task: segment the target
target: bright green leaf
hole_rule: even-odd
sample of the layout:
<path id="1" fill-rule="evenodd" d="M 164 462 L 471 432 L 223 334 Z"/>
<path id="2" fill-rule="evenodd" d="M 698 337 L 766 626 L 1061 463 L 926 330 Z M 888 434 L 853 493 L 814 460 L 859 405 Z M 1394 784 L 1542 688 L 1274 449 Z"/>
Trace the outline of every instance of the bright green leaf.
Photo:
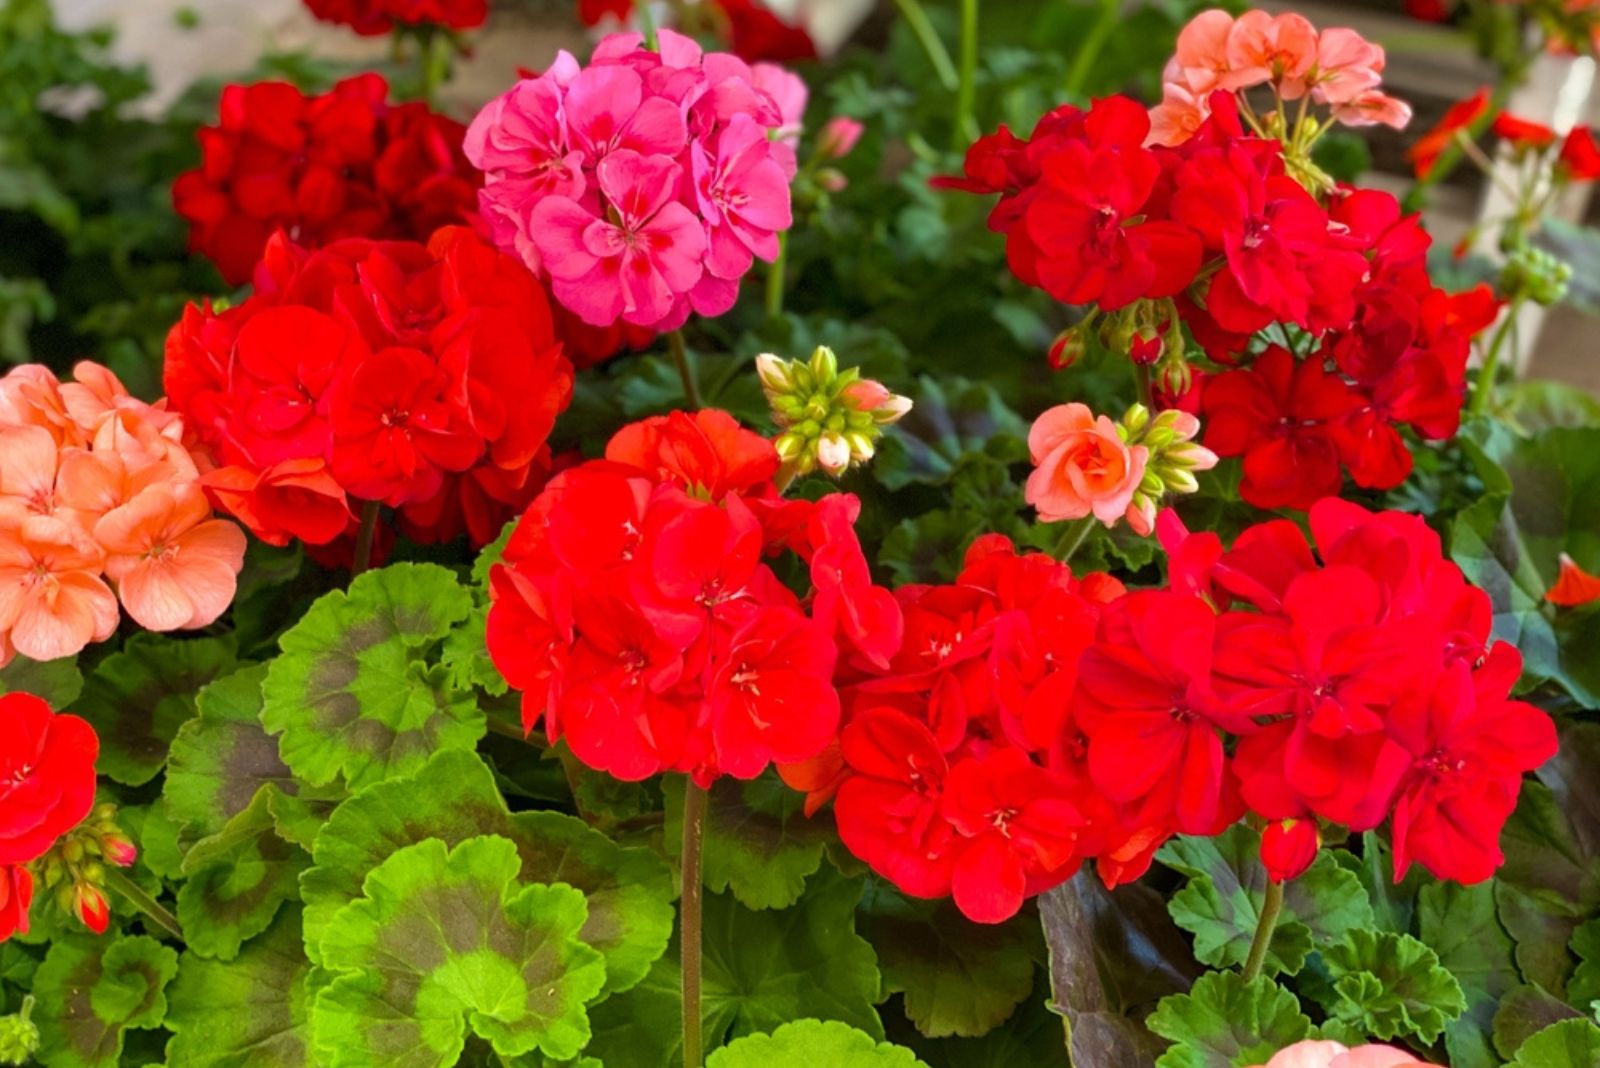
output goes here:
<path id="1" fill-rule="evenodd" d="M 1281 1048 L 1310 1036 L 1313 1027 L 1293 994 L 1264 975 L 1246 983 L 1237 972 L 1211 972 L 1200 977 L 1188 993 L 1164 997 L 1146 1022 L 1150 1030 L 1174 1043 L 1158 1062 L 1160 1068 L 1229 1068 L 1263 1063 Z"/>
<path id="2" fill-rule="evenodd" d="M 309 861 L 304 851 L 277 835 L 271 804 L 277 787 L 263 784 L 249 807 L 233 816 L 221 831 L 196 843 L 185 856 L 183 870 L 186 877 L 177 894 L 178 915 L 188 949 L 197 955 L 228 960 L 237 955 L 243 943 L 269 927 L 282 904 L 298 897 L 298 877 Z"/>
<path id="3" fill-rule="evenodd" d="M 535 1051 L 557 1059 L 574 1057 L 589 1041 L 590 1027 L 585 1007 L 605 986 L 605 960 L 579 937 L 587 916 L 583 894 L 567 885 L 519 884 L 517 846 L 507 839 L 485 836 L 466 840 L 451 850 L 435 838 L 399 850 L 366 876 L 363 898 L 343 908 L 323 936 L 322 949 L 327 968 L 339 974 L 316 998 L 313 1010 L 314 1042 L 330 1068 L 364 1068 L 376 1064 L 405 1068 L 454 1065 L 462 1052 L 469 1029 L 507 1058 Z"/>
<path id="4" fill-rule="evenodd" d="M 73 709 L 95 727 L 102 743 L 98 766 L 99 772 L 127 785 L 141 785 L 155 776 L 166 763 L 169 747 L 182 724 L 195 713 L 195 694 L 204 685 L 230 669 L 235 664 L 235 649 L 232 637 L 175 638 L 142 631 L 129 638 L 122 650 L 101 660 L 84 684 L 83 692 Z"/>
<path id="5" fill-rule="evenodd" d="M 1575 1019 L 1560 1022 L 1535 1034 L 1524 1043 L 1512 1064 L 1512 1068 L 1591 1068 L 1600 1063 L 1600 1029 L 1593 1020 Z"/>
<path id="6" fill-rule="evenodd" d="M 472 609 L 471 595 L 446 568 L 429 564 L 398 564 L 359 575 L 346 591 L 333 591 L 320 598 L 280 640 L 282 655 L 273 662 L 264 681 L 262 723 L 280 736 L 280 754 L 297 775 L 313 785 L 326 785 L 342 774 L 351 790 L 418 771 L 431 754 L 443 749 L 470 749 L 485 732 L 484 719 L 471 694 L 454 687 L 445 668 L 428 665 L 427 656 Z"/>
<path id="7" fill-rule="evenodd" d="M 127 1030 L 159 1028 L 167 1012 L 165 989 L 178 967 L 178 953 L 147 936 L 73 937 L 55 942 L 34 976 L 33 992 L 38 1002 L 33 1018 L 42 1035 L 37 1059 L 48 1068 L 98 1068 L 119 1064 Z"/>
<path id="8" fill-rule="evenodd" d="M 797 905 L 787 910 L 747 910 L 727 895 L 709 894 L 704 901 L 703 1015 L 707 1047 L 749 1034 L 766 1033 L 796 1018 L 836 1019 L 880 1039 L 883 1027 L 872 1005 L 880 999 L 880 981 L 872 948 L 853 930 L 861 883 L 819 872 Z M 609 1068 L 668 1068 L 681 1064 L 680 993 L 676 953 L 658 960 L 644 981 L 624 994 L 610 997 L 591 1012 L 595 1036 L 589 1050 Z"/>
<path id="9" fill-rule="evenodd" d="M 884 1042 L 836 1021 L 800 1020 L 782 1026 L 769 1035 L 754 1035 L 743 1037 L 712 1053 L 705 1068 L 845 1068 L 927 1068 L 910 1050 Z"/>
<path id="10" fill-rule="evenodd" d="M 1268 877 L 1259 859 L 1260 834 L 1240 823 L 1215 838 L 1178 837 L 1158 852 L 1158 860 L 1190 877 L 1189 884 L 1173 896 L 1168 907 L 1176 923 L 1195 936 L 1195 956 L 1214 967 L 1240 966 L 1247 958 L 1264 902 Z M 1284 906 L 1266 957 L 1268 972 L 1298 973 L 1313 946 L 1332 942 L 1352 928 L 1372 926 L 1374 918 L 1372 907 L 1358 877 L 1324 851 L 1302 875 L 1286 884 Z"/>
<path id="11" fill-rule="evenodd" d="M 1322 948 L 1322 958 L 1333 986 L 1321 995 L 1329 1017 L 1382 1040 L 1416 1037 L 1427 1045 L 1436 1042 L 1447 1024 L 1466 1009 L 1466 1000 L 1459 982 L 1441 966 L 1434 950 L 1410 936 L 1358 929 L 1347 931 L 1340 942 Z"/>
<path id="12" fill-rule="evenodd" d="M 170 1006 L 165 1025 L 176 1034 L 167 1049 L 168 1064 L 188 1068 L 310 1068 L 307 979 L 310 968 L 302 946 L 299 919 L 293 911 L 285 911 L 266 933 L 248 943 L 234 961 L 223 963 L 186 952 L 181 958 L 177 977 L 168 992 Z"/>
<path id="13" fill-rule="evenodd" d="M 318 947 L 337 910 L 360 896 L 364 875 L 398 849 L 432 838 L 451 846 L 480 834 L 495 834 L 515 842 L 521 861 L 520 881 L 527 883 L 566 883 L 584 892 L 589 904 L 583 938 L 606 956 L 608 992 L 620 991 L 640 980 L 665 949 L 672 930 L 674 882 L 667 865 L 647 849 L 623 847 L 574 818 L 553 812 L 509 813 L 487 766 L 474 753 L 444 752 L 435 756 L 416 776 L 373 786 L 339 806 L 315 841 L 314 866 L 302 878 L 307 945 L 313 959 L 320 959 Z"/>
<path id="14" fill-rule="evenodd" d="M 830 831 L 827 820 L 809 819 L 803 813 L 804 796 L 784 785 L 773 771 L 747 783 L 725 778 L 712 785 L 708 802 L 703 859 L 704 884 L 715 892 L 730 891 L 740 903 L 751 909 L 788 908 L 803 894 L 807 877 L 818 870 Z M 662 783 L 666 803 L 665 840 L 675 852 L 682 838 L 683 777 L 674 776 Z"/>
<path id="15" fill-rule="evenodd" d="M 909 899 L 889 889 L 875 889 L 860 918 L 864 934 L 878 955 L 886 993 L 903 993 L 905 1013 L 923 1035 L 936 1038 L 950 1036 L 978 1037 L 1003 1024 L 1033 990 L 1035 966 L 1029 939 L 1036 936 L 1037 922 L 1028 917 L 1004 924 L 978 924 L 966 919 L 949 901 L 931 902 Z"/>

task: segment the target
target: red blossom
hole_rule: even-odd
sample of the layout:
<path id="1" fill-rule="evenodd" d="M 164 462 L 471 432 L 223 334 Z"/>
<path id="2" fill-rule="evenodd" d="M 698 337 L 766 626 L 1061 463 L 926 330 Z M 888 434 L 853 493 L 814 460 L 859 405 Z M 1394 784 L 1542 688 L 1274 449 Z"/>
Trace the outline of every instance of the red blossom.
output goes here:
<path id="1" fill-rule="evenodd" d="M 360 35 L 379 36 L 389 33 L 398 26 L 434 26 L 457 30 L 473 29 L 483 24 L 487 16 L 488 0 L 305 0 L 305 4 L 314 16 L 321 20 L 346 25 Z"/>
<path id="2" fill-rule="evenodd" d="M 1407 151 L 1407 157 L 1413 164 L 1418 178 L 1427 178 L 1438 160 L 1461 133 L 1469 130 L 1488 113 L 1491 101 L 1489 87 L 1483 86 L 1469 97 L 1452 105 L 1438 124 L 1418 138 Z"/>
<path id="3" fill-rule="evenodd" d="M 27 863 L 44 854 L 61 836 L 83 821 L 93 806 L 96 786 L 95 764 L 99 741 L 90 725 L 76 716 L 53 713 L 46 702 L 27 693 L 14 692 L 0 696 L 0 866 Z"/>

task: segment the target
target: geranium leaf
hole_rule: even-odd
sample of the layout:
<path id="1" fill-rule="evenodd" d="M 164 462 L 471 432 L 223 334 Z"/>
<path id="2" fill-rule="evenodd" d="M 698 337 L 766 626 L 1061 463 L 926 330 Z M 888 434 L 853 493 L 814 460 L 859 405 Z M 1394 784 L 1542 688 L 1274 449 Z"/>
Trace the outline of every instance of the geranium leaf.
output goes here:
<path id="1" fill-rule="evenodd" d="M 557 1059 L 574 1057 L 590 1040 L 586 1007 L 606 983 L 603 957 L 580 939 L 587 911 L 582 893 L 568 886 L 518 883 L 521 864 L 514 842 L 488 835 L 469 839 L 450 849 L 437 838 L 405 847 L 367 874 L 363 898 L 341 909 L 322 937 L 325 966 L 337 975 L 313 1002 L 313 1027 L 317 1049 L 330 1068 L 360 1068 L 376 1064 L 407 1068 L 455 1065 L 470 1030 L 506 1058 L 537 1051 Z"/>
<path id="2" fill-rule="evenodd" d="M 1571 950 L 1579 959 L 1579 963 L 1568 981 L 1567 992 L 1569 1000 L 1576 1005 L 1588 1005 L 1600 998 L 1600 918 L 1589 920 L 1576 929 L 1570 943 Z"/>
<path id="3" fill-rule="evenodd" d="M 879 1042 L 870 1035 L 835 1021 L 802 1020 L 783 1025 L 769 1035 L 752 1035 L 741 1038 L 712 1053 L 705 1068 L 817 1068 L 820 1064 L 833 1068 L 927 1068 L 912 1051 L 886 1042 Z"/>
<path id="4" fill-rule="evenodd" d="M 1524 1043 L 1512 1064 L 1512 1068 L 1591 1068 L 1600 1061 L 1600 1028 L 1590 1019 L 1573 1019 L 1555 1024 L 1535 1034 Z"/>
<path id="5" fill-rule="evenodd" d="M 787 910 L 748 910 L 727 895 L 708 894 L 704 903 L 703 1015 L 706 1045 L 710 1047 L 748 1034 L 765 1033 L 795 1019 L 814 1017 L 841 1021 L 881 1040 L 883 1029 L 873 1005 L 880 997 L 880 981 L 873 950 L 853 929 L 862 884 L 827 873 L 818 873 L 797 905 Z M 610 997 L 591 1012 L 595 1036 L 588 1051 L 610 1068 L 667 1068 L 681 1064 L 681 1001 L 676 953 L 658 960 L 644 981 L 622 995 Z"/>
<path id="6" fill-rule="evenodd" d="M 1437 953 L 1441 965 L 1460 981 L 1468 1010 L 1447 1026 L 1446 1041 L 1453 1063 L 1466 1066 L 1476 1055 L 1480 1060 L 1492 1052 L 1492 1029 L 1494 1014 L 1502 996 L 1520 981 L 1513 957 L 1513 943 L 1497 919 L 1492 883 L 1464 886 L 1454 883 L 1434 883 L 1423 887 L 1418 898 L 1419 933 L 1422 941 Z"/>
<path id="7" fill-rule="evenodd" d="M 873 465 L 873 473 L 882 484 L 894 491 L 915 482 L 939 483 L 948 479 L 961 459 L 969 453 L 986 453 L 1008 463 L 1026 459 L 1027 424 L 1003 402 L 993 386 L 950 376 L 935 378 L 923 374 L 912 391 L 913 409 L 895 428 L 896 432 L 885 437 Z"/>
<path id="8" fill-rule="evenodd" d="M 668 866 L 647 849 L 623 847 L 574 818 L 553 812 L 509 813 L 487 766 L 474 753 L 444 752 L 435 756 L 416 776 L 373 786 L 339 806 L 317 837 L 313 854 L 314 866 L 301 877 L 307 945 L 313 959 L 320 959 L 319 945 L 336 912 L 360 896 L 364 875 L 398 849 L 432 838 L 453 846 L 476 835 L 495 834 L 510 840 L 517 846 L 523 883 L 566 883 L 584 892 L 589 905 L 583 938 L 606 957 L 608 993 L 623 990 L 644 977 L 651 963 L 665 951 L 672 930 L 674 885 Z"/>
<path id="9" fill-rule="evenodd" d="M 1035 965 L 1030 949 L 1036 938 L 1023 924 L 1034 924 L 1028 917 L 1000 925 L 976 924 L 964 918 L 950 901 L 930 902 L 909 899 L 889 889 L 875 887 L 860 916 L 863 933 L 878 955 L 886 993 L 903 993 L 906 1016 L 928 1037 L 979 1037 L 1005 1022 L 1033 990 Z"/>
<path id="10" fill-rule="evenodd" d="M 1538 782 L 1524 783 L 1517 807 L 1501 832 L 1501 846 L 1507 860 L 1493 883 L 1499 918 L 1516 944 L 1516 962 L 1524 978 L 1560 996 L 1575 964 L 1567 948 L 1578 926 L 1600 906 L 1600 859 L 1548 787 Z"/>
<path id="11" fill-rule="evenodd" d="M 197 716 L 182 725 L 171 745 L 162 803 L 169 817 L 179 825 L 187 842 L 218 833 L 228 821 L 249 806 L 264 785 L 288 798 L 301 798 L 304 806 L 325 817 L 336 790 L 303 787 L 280 758 L 276 741 L 261 724 L 262 686 L 268 666 L 253 664 L 205 685 L 197 697 Z"/>
<path id="12" fill-rule="evenodd" d="M 1199 978 L 1188 993 L 1164 997 L 1146 1022 L 1149 1029 L 1174 1044 L 1158 1061 L 1159 1068 L 1228 1068 L 1261 1064 L 1282 1048 L 1308 1037 L 1312 1031 L 1311 1021 L 1302 1011 L 1293 993 L 1262 975 L 1247 983 L 1237 972 L 1211 972 Z"/>
<path id="13" fill-rule="evenodd" d="M 55 942 L 34 976 L 33 992 L 38 1002 L 33 1018 L 42 1037 L 37 1059 L 50 1068 L 97 1068 L 119 1064 L 127 1030 L 160 1028 L 167 1011 L 165 988 L 179 967 L 176 951 L 147 936 L 84 937 L 74 936 Z"/>
<path id="14" fill-rule="evenodd" d="M 1322 949 L 1321 957 L 1332 985 L 1318 994 L 1331 1018 L 1381 1040 L 1415 1037 L 1430 1045 L 1437 1041 L 1447 1024 L 1466 1009 L 1466 1001 L 1460 983 L 1440 965 L 1437 954 L 1413 936 L 1357 929 L 1346 932 L 1342 940 Z"/>
<path id="15" fill-rule="evenodd" d="M 185 856 L 182 869 L 186 877 L 177 894 L 178 915 L 189 951 L 198 955 L 228 960 L 237 955 L 243 942 L 267 929 L 283 903 L 298 898 L 298 877 L 309 861 L 304 851 L 276 834 L 271 802 L 278 787 L 265 783 L 246 809 L 234 815 L 219 832 L 196 843 Z"/>
<path id="16" fill-rule="evenodd" d="M 122 650 L 103 659 L 85 681 L 82 695 L 72 709 L 95 726 L 101 741 L 98 771 L 125 785 L 141 785 L 155 776 L 164 766 L 170 746 L 181 725 L 195 713 L 195 695 L 202 686 L 229 670 L 235 664 L 235 645 L 231 636 L 178 639 L 141 631 L 128 639 Z"/>
<path id="17" fill-rule="evenodd" d="M 1190 883 L 1171 898 L 1169 909 L 1175 922 L 1195 936 L 1195 956 L 1214 967 L 1230 967 L 1244 963 L 1264 905 L 1267 877 L 1259 859 L 1260 839 L 1257 832 L 1239 823 L 1214 838 L 1179 837 L 1172 840 L 1157 854 L 1160 861 L 1190 877 Z M 1324 851 L 1301 876 L 1286 883 L 1283 909 L 1269 948 L 1265 966 L 1272 972 L 1298 973 L 1313 946 L 1332 942 L 1353 928 L 1374 923 L 1372 907 L 1359 879 Z"/>
<path id="18" fill-rule="evenodd" d="M 299 918 L 293 910 L 285 910 L 267 932 L 249 942 L 234 960 L 222 963 L 186 951 L 180 961 L 177 977 L 168 992 L 170 1005 L 165 1026 L 176 1034 L 167 1048 L 168 1064 L 200 1068 L 308 1068 L 310 1061 L 308 977 L 311 968 L 303 950 Z"/>
<path id="19" fill-rule="evenodd" d="M 273 661 L 264 681 L 262 723 L 280 738 L 280 755 L 296 775 L 313 785 L 325 785 L 342 775 L 351 790 L 417 771 L 436 750 L 471 748 L 484 733 L 484 719 L 471 694 L 454 686 L 446 669 L 428 664 L 425 658 L 472 609 L 471 596 L 448 569 L 432 564 L 399 564 L 359 575 L 347 590 L 324 594 L 280 640 L 282 655 Z"/>
<path id="20" fill-rule="evenodd" d="M 1504 1058 L 1511 1059 L 1529 1038 L 1539 1032 L 1564 1020 L 1581 1018 L 1584 1014 L 1536 985 L 1526 984 L 1517 987 L 1508 992 L 1499 1004 L 1493 1020 L 1493 1040 L 1495 1048 Z"/>
<path id="21" fill-rule="evenodd" d="M 712 785 L 708 801 L 703 866 L 704 884 L 714 892 L 730 891 L 740 903 L 751 909 L 788 908 L 803 894 L 807 877 L 818 870 L 829 834 L 828 821 L 808 819 L 803 812 L 804 796 L 786 787 L 773 771 L 747 783 L 725 778 Z M 675 852 L 682 837 L 683 778 L 675 775 L 662 783 L 666 809 L 664 839 Z"/>
<path id="22" fill-rule="evenodd" d="M 74 657 L 65 657 L 40 663 L 16 654 L 9 664 L 0 669 L 0 693 L 25 692 L 42 698 L 57 711 L 71 711 L 83 689 L 84 679 Z"/>

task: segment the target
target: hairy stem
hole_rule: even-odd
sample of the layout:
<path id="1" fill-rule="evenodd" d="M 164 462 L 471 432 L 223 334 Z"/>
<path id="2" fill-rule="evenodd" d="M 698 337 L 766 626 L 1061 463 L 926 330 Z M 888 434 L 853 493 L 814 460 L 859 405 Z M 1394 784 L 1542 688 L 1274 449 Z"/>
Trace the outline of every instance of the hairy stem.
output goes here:
<path id="1" fill-rule="evenodd" d="M 935 30 L 925 11 L 918 0 L 895 0 L 899 11 L 926 54 L 942 87 L 948 91 L 955 92 L 958 88 L 959 76 L 947 49 Z"/>
<path id="2" fill-rule="evenodd" d="M 381 509 L 381 501 L 367 501 L 363 503 L 354 551 L 352 570 L 352 577 L 358 576 L 369 568 L 376 529 Z"/>
<path id="3" fill-rule="evenodd" d="M 682 822 L 682 867 L 680 945 L 682 1002 L 683 1056 L 684 1068 L 702 1068 L 703 1054 L 701 1027 L 702 890 L 701 860 L 707 804 L 707 791 L 690 780 L 686 782 Z"/>
<path id="4" fill-rule="evenodd" d="M 691 363 L 681 330 L 672 330 L 667 336 L 669 350 L 672 360 L 678 371 L 687 405 L 692 409 L 699 410 L 703 404 L 695 370 Z"/>
<path id="5" fill-rule="evenodd" d="M 1514 333 L 1521 302 L 1520 298 L 1515 300 L 1507 307 L 1504 318 L 1493 338 L 1483 361 L 1470 401 L 1468 410 L 1470 415 L 1481 415 L 1486 412 L 1489 400 L 1495 389 L 1497 373 L 1505 343 Z"/>
<path id="6" fill-rule="evenodd" d="M 180 941 L 184 940 L 182 929 L 176 917 L 121 871 L 114 868 L 106 868 L 106 886 L 120 895 L 155 924 Z"/>
<path id="7" fill-rule="evenodd" d="M 1061 539 L 1058 543 L 1053 555 L 1063 563 L 1069 562 L 1088 537 L 1097 521 L 1091 513 L 1068 523 Z"/>
<path id="8" fill-rule="evenodd" d="M 1260 975 L 1265 959 L 1284 901 L 1284 883 L 1269 881 L 1257 927 L 1242 974 L 1243 978 L 1247 983 Z"/>
<path id="9" fill-rule="evenodd" d="M 956 100 L 952 124 L 951 151 L 961 151 L 977 134 L 974 116 L 978 54 L 979 0 L 961 0 L 960 17 L 960 65 Z"/>
<path id="10" fill-rule="evenodd" d="M 788 231 L 778 233 L 778 254 L 768 268 L 765 291 L 765 312 L 768 320 L 775 320 L 783 314 L 786 284 L 785 276 L 788 244 Z"/>

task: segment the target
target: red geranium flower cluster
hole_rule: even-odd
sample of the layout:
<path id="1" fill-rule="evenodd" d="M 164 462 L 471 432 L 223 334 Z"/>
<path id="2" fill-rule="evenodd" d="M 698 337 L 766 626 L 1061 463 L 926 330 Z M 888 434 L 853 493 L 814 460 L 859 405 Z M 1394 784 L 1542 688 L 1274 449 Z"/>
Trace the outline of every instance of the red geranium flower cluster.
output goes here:
<path id="1" fill-rule="evenodd" d="M 389 33 L 397 27 L 433 26 L 456 30 L 467 30 L 482 25 L 487 16 L 488 0 L 305 0 L 306 7 L 320 20 L 349 26 L 355 33 L 367 36 L 379 36 Z"/>
<path id="2" fill-rule="evenodd" d="M 98 739 L 91 725 L 76 716 L 54 714 L 44 701 L 27 693 L 15 692 L 0 696 L 0 943 L 17 933 L 26 934 L 34 881 L 26 865 L 44 855 L 62 836 L 84 821 L 95 802 Z M 131 862 L 132 857 L 119 855 L 117 860 Z"/>
<path id="3" fill-rule="evenodd" d="M 1226 552 L 1215 534 L 1189 535 L 1171 512 L 1161 517 L 1160 534 L 1170 554 L 1171 590 L 1132 594 L 1104 617 L 1099 639 L 1080 661 L 1076 715 L 1089 736 L 1089 768 L 1096 784 L 1144 823 L 1187 832 L 1247 809 L 1269 822 L 1263 855 L 1273 879 L 1293 878 L 1313 859 L 1318 840 L 1317 819 L 1364 832 L 1391 818 L 1396 879 L 1416 861 L 1436 876 L 1468 883 L 1483 881 L 1503 860 L 1497 838 L 1515 803 L 1523 775 L 1556 753 L 1556 733 L 1546 713 L 1508 697 L 1522 664 L 1514 647 L 1490 641 L 1491 601 L 1443 556 L 1438 536 L 1418 516 L 1371 511 L 1331 497 L 1312 506 L 1309 519 L 1317 556 L 1297 525 L 1280 519 L 1250 528 Z"/>
<path id="4" fill-rule="evenodd" d="M 605 457 L 566 471 L 554 478 L 520 522 L 492 574 L 487 643 L 495 664 L 522 696 L 523 724 L 530 731 L 542 719 L 551 740 L 564 739 L 582 763 L 628 781 L 667 771 L 687 772 L 702 786 L 722 775 L 751 779 L 773 762 L 811 759 L 835 736 L 840 711 L 833 673 L 841 648 L 856 634 L 868 646 L 897 634 L 877 627 L 877 614 L 894 606 L 887 592 L 871 586 L 852 525 L 859 506 L 852 495 L 832 494 L 815 503 L 778 499 L 772 481 L 780 462 L 773 445 L 717 410 L 651 418 L 625 427 L 608 444 Z M 788 547 L 810 561 L 809 606 L 778 579 L 764 558 Z"/>
<path id="5" fill-rule="evenodd" d="M 1080 652 L 1094 640 L 1098 620 L 1124 588 L 1104 573 L 1075 578 L 1068 567 L 1042 554 L 1019 555 L 1007 538 L 992 534 L 976 541 L 953 585 L 901 587 L 894 595 L 903 616 L 903 640 L 885 644 L 874 659 L 858 655 L 840 668 L 845 717 L 838 743 L 814 761 L 781 769 L 790 785 L 808 792 L 812 810 L 833 795 L 839 833 L 848 849 L 909 894 L 925 898 L 951 895 L 967 917 L 997 923 L 1016 913 L 1024 899 L 1068 879 L 1087 857 L 1099 856 L 1110 871 L 1133 856 L 1148 856 L 1160 841 L 1145 842 L 1140 828 L 1124 826 L 1086 773 L 1082 737 L 1072 712 Z"/>
<path id="6" fill-rule="evenodd" d="M 1424 438 L 1447 438 L 1458 425 L 1471 337 L 1491 323 L 1498 308 L 1487 286 L 1453 298 L 1432 285 L 1424 264 L 1429 238 L 1386 192 L 1336 189 L 1319 200 L 1296 176 L 1279 143 L 1244 131 L 1231 93 L 1217 92 L 1204 125 L 1180 145 L 1145 147 L 1150 123 L 1145 110 L 1120 96 L 1097 101 L 1087 113 L 1067 105 L 1044 117 L 1026 142 L 1003 128 L 971 147 L 964 178 L 940 180 L 946 186 L 1002 196 L 990 216 L 990 228 L 1006 234 L 1008 258 L 1016 275 L 1067 303 L 1093 305 L 1096 316 L 1124 309 L 1129 322 L 1159 325 L 1133 334 L 1143 363 L 1156 362 L 1165 347 L 1178 353 L 1171 385 L 1188 383 L 1181 333 L 1185 328 L 1211 359 L 1231 367 L 1245 359 L 1255 335 L 1274 324 L 1299 331 L 1298 354 L 1273 345 L 1248 368 L 1210 378 L 1204 391 L 1205 444 L 1222 456 L 1244 456 L 1243 497 L 1260 507 L 1305 507 L 1342 486 L 1341 463 L 1366 488 L 1392 488 L 1409 474 L 1412 459 L 1397 428 L 1408 425 Z"/>
<path id="7" fill-rule="evenodd" d="M 465 530 L 476 545 L 485 543 L 540 490 L 550 461 L 546 440 L 556 417 L 570 401 L 574 373 L 553 336 L 548 302 L 537 280 L 516 259 L 499 252 L 462 227 L 439 230 L 428 244 L 350 239 L 308 252 L 279 235 L 272 240 L 256 276 L 256 295 L 227 311 L 192 305 L 168 337 L 163 381 L 172 407 L 182 412 L 217 466 L 202 480 L 214 498 L 264 540 L 281 546 L 293 537 L 314 545 L 332 541 L 353 526 L 349 497 L 398 507 L 405 532 L 417 540 L 447 540 Z"/>
<path id="8" fill-rule="evenodd" d="M 179 176 L 172 189 L 177 212 L 191 224 L 190 247 L 211 259 L 230 285 L 248 282 L 270 236 L 280 228 L 302 245 L 317 247 L 345 237 L 426 240 L 437 227 L 472 220 L 481 178 L 461 153 L 465 127 L 417 103 L 387 104 L 388 84 L 378 74 L 365 74 L 340 82 L 327 94 L 308 97 L 287 82 L 230 85 L 223 90 L 219 126 L 201 128 L 202 166 Z"/>

